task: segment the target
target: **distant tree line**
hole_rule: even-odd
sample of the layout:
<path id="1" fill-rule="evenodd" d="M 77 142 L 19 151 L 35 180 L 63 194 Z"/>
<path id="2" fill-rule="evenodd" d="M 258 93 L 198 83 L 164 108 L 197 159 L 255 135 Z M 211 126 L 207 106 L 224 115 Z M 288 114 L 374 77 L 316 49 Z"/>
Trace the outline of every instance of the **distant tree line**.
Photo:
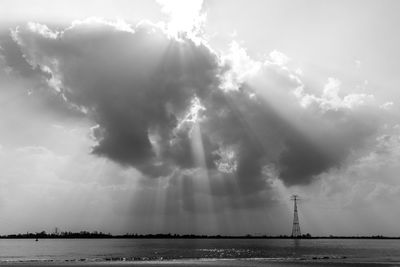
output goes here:
<path id="1" fill-rule="evenodd" d="M 249 235 L 251 234 L 234 236 L 228 235 L 213 235 L 175 234 L 168 233 L 166 234 L 161 233 L 157 234 L 146 234 L 128 233 L 121 235 L 114 235 L 97 231 L 90 232 L 86 231 L 74 232 L 68 231 L 57 233 L 47 233 L 45 230 L 40 232 L 32 233 L 24 233 L 5 235 L 0 235 L 0 238 L 7 239 L 55 239 L 59 238 L 63 239 L 84 238 L 90 239 L 101 238 L 116 238 L 151 239 L 292 239 L 293 237 L 289 235 L 280 235 L 276 236 L 266 235 Z M 400 239 L 400 237 L 390 237 L 381 235 L 361 236 L 335 236 L 331 235 L 327 236 L 312 236 L 308 233 L 295 238 L 298 239 Z"/>
<path id="2" fill-rule="evenodd" d="M 45 231 L 40 231 L 42 232 L 30 233 L 24 233 L 5 235 L 1 235 L 0 238 L 29 238 L 33 239 L 44 238 L 110 238 L 114 237 L 109 233 L 105 233 L 96 231 L 91 232 L 87 231 L 74 232 L 68 231 L 57 233 L 48 233 Z"/>

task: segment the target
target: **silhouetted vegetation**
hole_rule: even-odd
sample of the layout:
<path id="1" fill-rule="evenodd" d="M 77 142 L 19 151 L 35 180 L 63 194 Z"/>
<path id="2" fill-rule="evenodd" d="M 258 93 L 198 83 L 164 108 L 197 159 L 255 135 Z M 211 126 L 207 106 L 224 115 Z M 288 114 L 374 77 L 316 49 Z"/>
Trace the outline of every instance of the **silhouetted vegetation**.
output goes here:
<path id="1" fill-rule="evenodd" d="M 28 238 L 35 239 L 58 238 L 112 238 L 115 236 L 113 236 L 109 233 L 104 233 L 96 231 L 92 232 L 85 231 L 75 232 L 71 232 L 51 233 L 46 233 L 46 231 L 41 231 L 43 232 L 21 234 L 21 233 L 17 234 L 5 235 L 0 236 L 0 238 L 19 238 L 24 239 Z"/>
<path id="2" fill-rule="evenodd" d="M 123 235 L 113 235 L 109 233 L 105 233 L 96 231 L 91 232 L 87 231 L 73 232 L 68 231 L 57 233 L 46 233 L 46 230 L 41 232 L 20 234 L 0 235 L 0 238 L 5 239 L 58 239 L 56 238 L 65 239 L 74 239 L 80 238 L 85 239 L 108 238 L 122 238 L 145 239 L 292 239 L 293 237 L 289 235 L 281 235 L 277 236 L 265 235 L 249 235 L 251 234 L 234 236 L 222 235 L 205 235 L 183 234 L 184 235 L 167 233 L 168 234 L 145 234 L 127 233 Z M 312 236 L 308 233 L 295 238 L 298 239 L 400 239 L 400 237 L 390 237 L 381 235 L 363 236 L 335 236 L 331 235 L 327 236 Z"/>

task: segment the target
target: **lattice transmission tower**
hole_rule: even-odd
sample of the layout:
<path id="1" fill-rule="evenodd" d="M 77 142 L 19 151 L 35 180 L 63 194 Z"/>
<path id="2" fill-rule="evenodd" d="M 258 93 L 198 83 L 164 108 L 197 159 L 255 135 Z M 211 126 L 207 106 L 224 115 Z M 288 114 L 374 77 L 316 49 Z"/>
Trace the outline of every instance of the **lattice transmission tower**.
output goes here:
<path id="1" fill-rule="evenodd" d="M 300 226 L 299 221 L 297 207 L 297 202 L 299 199 L 298 195 L 292 195 L 291 198 L 292 201 L 294 201 L 294 212 L 293 223 L 292 232 L 291 236 L 294 238 L 297 238 L 301 236 Z"/>

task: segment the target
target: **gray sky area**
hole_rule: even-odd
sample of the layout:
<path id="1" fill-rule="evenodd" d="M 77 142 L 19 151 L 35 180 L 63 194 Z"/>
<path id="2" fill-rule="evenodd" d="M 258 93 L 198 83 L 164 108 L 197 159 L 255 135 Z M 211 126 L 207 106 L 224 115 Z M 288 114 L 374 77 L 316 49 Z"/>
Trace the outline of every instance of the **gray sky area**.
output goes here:
<path id="1" fill-rule="evenodd" d="M 398 204 L 400 200 L 400 137 L 399 98 L 400 74 L 399 1 L 313 0 L 180 1 L 172 0 L 144 1 L 113 0 L 109 1 L 0 0 L 0 234 L 58 229 L 70 231 L 95 230 L 117 234 L 129 232 L 143 233 L 248 234 L 290 234 L 293 212 L 292 194 L 300 195 L 299 216 L 302 232 L 314 235 L 400 235 Z"/>

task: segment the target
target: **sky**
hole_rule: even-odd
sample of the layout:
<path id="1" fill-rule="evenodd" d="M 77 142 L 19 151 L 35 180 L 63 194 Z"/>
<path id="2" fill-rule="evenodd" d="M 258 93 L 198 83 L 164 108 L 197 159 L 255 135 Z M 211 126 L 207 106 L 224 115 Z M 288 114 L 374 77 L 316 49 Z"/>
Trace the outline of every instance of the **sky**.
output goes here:
<path id="1" fill-rule="evenodd" d="M 400 202 L 400 122 L 399 111 L 400 61 L 398 29 L 400 2 L 392 0 L 325 0 L 248 0 L 228 1 L 126 0 L 100 1 L 0 0 L 0 234 L 23 232 L 53 231 L 56 227 L 62 231 L 96 230 L 115 234 L 136 233 L 220 234 L 225 235 L 259 234 L 276 235 L 291 233 L 293 214 L 291 195 L 298 194 L 301 200 L 298 204 L 301 232 L 313 235 L 400 235 L 400 213 L 396 204 Z"/>

